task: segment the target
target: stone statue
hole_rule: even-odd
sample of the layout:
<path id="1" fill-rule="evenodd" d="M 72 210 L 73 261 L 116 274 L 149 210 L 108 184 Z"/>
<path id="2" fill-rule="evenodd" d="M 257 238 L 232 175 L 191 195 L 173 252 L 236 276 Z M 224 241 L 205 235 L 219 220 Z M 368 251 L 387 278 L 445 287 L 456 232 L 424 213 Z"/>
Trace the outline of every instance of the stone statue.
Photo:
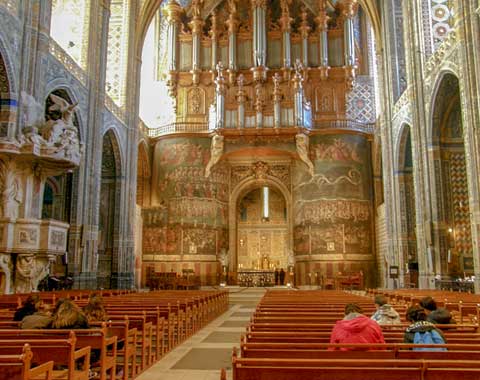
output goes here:
<path id="1" fill-rule="evenodd" d="M 65 158 L 78 164 L 80 160 L 83 148 L 79 140 L 78 131 L 73 122 L 73 111 L 79 103 L 71 104 L 61 97 L 51 94 L 50 99 L 55 103 L 49 107 L 49 112 L 58 113 L 59 117 L 49 120 L 41 132 L 47 149 L 47 153 L 59 158 Z"/>
<path id="2" fill-rule="evenodd" d="M 217 164 L 223 154 L 224 148 L 224 137 L 218 134 L 215 134 L 212 139 L 211 148 L 211 156 L 205 170 L 205 178 L 208 178 L 210 176 L 212 168 Z"/>
<path id="3" fill-rule="evenodd" d="M 5 277 L 3 281 L 4 285 L 0 291 L 4 294 L 10 294 L 11 292 L 11 279 L 12 271 L 11 258 L 10 254 L 0 254 L 0 268 L 3 272 Z"/>
<path id="4" fill-rule="evenodd" d="M 32 96 L 23 91 L 22 90 L 21 96 L 23 106 L 24 114 L 23 112 L 24 123 L 25 127 L 33 127 L 37 128 L 43 126 L 45 123 L 45 113 L 43 105 L 41 104 Z"/>
<path id="5" fill-rule="evenodd" d="M 54 120 L 49 120 L 46 125 L 42 132 L 42 136 L 47 142 L 51 144 L 55 144 L 60 138 L 63 132 L 67 128 L 73 128 L 76 130 L 72 120 L 73 112 L 76 107 L 78 103 L 71 105 L 64 99 L 58 96 L 51 94 L 50 99 L 55 103 L 47 109 L 50 112 L 57 112 L 61 115 L 58 119 Z"/>
<path id="6" fill-rule="evenodd" d="M 287 251 L 287 264 L 289 268 L 295 266 L 295 259 L 293 250 L 289 249 Z"/>
<path id="7" fill-rule="evenodd" d="M 297 152 L 301 160 L 302 161 L 307 165 L 310 175 L 313 176 L 314 174 L 314 166 L 309 157 L 309 140 L 308 136 L 302 133 L 300 133 L 296 135 L 296 146 Z"/>
<path id="8" fill-rule="evenodd" d="M 20 202 L 22 202 L 23 192 L 20 182 L 20 177 L 13 162 L 6 160 L 0 160 L 0 213 L 1 217 L 14 219 L 18 218 Z"/>

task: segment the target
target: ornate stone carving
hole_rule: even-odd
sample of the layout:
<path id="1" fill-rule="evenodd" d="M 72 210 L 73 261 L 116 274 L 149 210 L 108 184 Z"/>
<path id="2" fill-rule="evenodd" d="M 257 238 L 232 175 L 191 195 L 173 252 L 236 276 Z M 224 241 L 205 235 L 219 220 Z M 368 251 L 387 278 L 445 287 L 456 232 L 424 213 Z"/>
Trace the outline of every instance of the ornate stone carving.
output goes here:
<path id="1" fill-rule="evenodd" d="M 309 157 L 309 139 L 307 135 L 300 133 L 296 135 L 296 144 L 297 152 L 302 162 L 303 162 L 307 165 L 310 175 L 313 176 L 314 174 L 314 166 Z"/>
<path id="2" fill-rule="evenodd" d="M 5 285 L 3 289 L 4 294 L 10 294 L 11 292 L 11 279 L 12 269 L 11 256 L 8 254 L 0 254 L 0 268 L 3 272 L 5 275 L 5 281 L 4 283 Z"/>
<path id="3" fill-rule="evenodd" d="M 20 254 L 17 258 L 15 269 L 15 293 L 27 293 L 36 290 L 40 281 L 49 273 L 49 260 L 36 260 L 34 255 L 26 254 L 28 255 Z"/>
<path id="4" fill-rule="evenodd" d="M 19 206 L 22 201 L 23 193 L 20 181 L 20 176 L 13 161 L 7 159 L 5 160 L 0 160 L 0 216 L 6 218 L 10 218 L 14 219 L 18 218 L 19 212 Z"/>
<path id="5" fill-rule="evenodd" d="M 211 148 L 211 154 L 210 159 L 206 167 L 205 172 L 205 177 L 207 178 L 211 175 L 211 170 L 215 164 L 217 164 L 221 157 L 224 151 L 224 137 L 220 135 L 216 134 L 212 137 Z"/>
<path id="6" fill-rule="evenodd" d="M 270 168 L 269 168 L 268 164 L 262 161 L 261 161 L 254 163 L 252 167 L 253 173 L 256 179 L 265 179 L 268 173 Z"/>
<path id="7" fill-rule="evenodd" d="M 24 113 L 23 112 L 24 123 L 25 127 L 35 127 L 37 128 L 42 126 L 45 124 L 44 107 L 32 96 L 23 91 L 21 93 L 21 97 L 23 105 L 23 109 Z"/>

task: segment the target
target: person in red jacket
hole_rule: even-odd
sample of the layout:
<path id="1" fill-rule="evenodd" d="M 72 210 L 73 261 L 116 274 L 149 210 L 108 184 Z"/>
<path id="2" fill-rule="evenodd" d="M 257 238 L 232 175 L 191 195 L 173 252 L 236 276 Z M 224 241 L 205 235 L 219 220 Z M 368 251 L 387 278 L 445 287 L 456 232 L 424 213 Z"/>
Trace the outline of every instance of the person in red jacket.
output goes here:
<path id="1" fill-rule="evenodd" d="M 362 314 L 362 308 L 356 304 L 347 304 L 345 307 L 345 316 L 343 320 L 337 321 L 332 331 L 330 339 L 330 343 L 334 344 L 337 343 L 385 343 L 384 337 L 381 329 L 377 322 Z M 349 348 L 343 348 L 340 350 L 349 350 Z"/>

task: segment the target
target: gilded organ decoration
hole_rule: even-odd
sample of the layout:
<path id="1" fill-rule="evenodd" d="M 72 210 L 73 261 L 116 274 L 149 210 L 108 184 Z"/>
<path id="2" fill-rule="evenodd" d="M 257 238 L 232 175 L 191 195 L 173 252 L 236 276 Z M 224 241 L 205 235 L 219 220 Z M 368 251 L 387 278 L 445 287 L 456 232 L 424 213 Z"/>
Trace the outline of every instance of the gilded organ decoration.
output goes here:
<path id="1" fill-rule="evenodd" d="M 205 5 L 201 0 L 194 1 L 188 9 L 183 9 L 173 0 L 166 5 L 169 27 L 170 44 L 180 43 L 180 49 L 171 48 L 168 78 L 170 93 L 176 105 L 188 105 L 184 107 L 178 107 L 177 120 L 209 123 L 210 128 L 276 128 L 293 126 L 314 128 L 316 124 L 346 118 L 346 96 L 353 84 L 357 67 L 357 59 L 353 45 L 354 19 L 357 15 L 358 6 L 355 0 L 337 2 L 334 6 L 324 0 L 318 0 L 318 13 L 314 13 L 299 0 L 281 0 L 242 2 L 235 0 L 223 0 L 218 3 Z M 329 93 L 329 98 L 322 99 L 323 106 L 310 109 L 308 103 L 313 100 L 312 95 L 318 93 Z M 342 35 L 347 42 L 342 51 L 329 49 L 330 39 L 340 40 Z M 296 89 L 296 101 L 282 89 L 293 84 Z M 200 88 L 204 94 L 205 105 L 199 106 L 198 96 Z M 216 74 L 212 72 L 221 60 L 226 70 L 220 69 Z M 295 83 L 291 83 L 293 66 L 297 66 Z M 205 112 L 212 104 L 217 111 L 209 115 Z M 298 88 L 300 75 L 305 82 L 302 89 Z M 279 65 L 273 62 L 279 56 Z M 190 87 L 199 87 L 193 93 Z M 239 77 L 243 77 L 241 83 L 236 82 Z M 189 87 L 189 92 L 180 89 Z M 304 120 L 308 114 L 309 123 Z M 269 101 L 274 100 L 275 108 Z M 338 105 L 334 110 L 332 104 Z"/>

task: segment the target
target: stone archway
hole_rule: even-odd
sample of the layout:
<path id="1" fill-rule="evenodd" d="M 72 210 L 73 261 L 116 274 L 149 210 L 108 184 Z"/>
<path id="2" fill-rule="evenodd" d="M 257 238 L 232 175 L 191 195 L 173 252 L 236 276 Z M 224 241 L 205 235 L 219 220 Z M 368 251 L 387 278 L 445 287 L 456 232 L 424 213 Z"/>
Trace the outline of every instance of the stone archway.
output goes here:
<path id="1" fill-rule="evenodd" d="M 473 274 L 473 252 L 470 219 L 470 209 L 468 191 L 468 183 L 463 132 L 460 90 L 458 78 L 452 73 L 443 73 L 438 82 L 437 90 L 432 103 L 432 121 L 430 133 L 429 156 L 432 169 L 430 177 L 432 182 L 433 240 L 435 252 L 433 266 L 435 273 L 445 279 L 461 277 Z"/>
<path id="2" fill-rule="evenodd" d="M 396 151 L 395 176 L 397 191 L 399 195 L 398 200 L 398 210 L 400 211 L 398 217 L 398 239 L 400 251 L 400 262 L 403 268 L 405 275 L 404 283 L 414 287 L 418 287 L 418 256 L 417 252 L 415 194 L 414 182 L 413 175 L 414 167 L 412 151 L 411 127 L 405 124 L 402 128 L 399 137 Z"/>
<path id="3" fill-rule="evenodd" d="M 229 204 L 229 267 L 236 275 L 238 267 L 238 234 L 237 211 L 238 202 L 247 194 L 251 191 L 255 189 L 267 186 L 279 192 L 285 198 L 286 213 L 287 235 L 286 247 L 290 251 L 292 250 L 293 236 L 293 229 L 292 196 L 287 186 L 278 178 L 268 173 L 270 169 L 267 163 L 260 161 L 251 165 L 253 169 L 250 175 L 241 180 L 232 190 L 230 195 Z"/>

